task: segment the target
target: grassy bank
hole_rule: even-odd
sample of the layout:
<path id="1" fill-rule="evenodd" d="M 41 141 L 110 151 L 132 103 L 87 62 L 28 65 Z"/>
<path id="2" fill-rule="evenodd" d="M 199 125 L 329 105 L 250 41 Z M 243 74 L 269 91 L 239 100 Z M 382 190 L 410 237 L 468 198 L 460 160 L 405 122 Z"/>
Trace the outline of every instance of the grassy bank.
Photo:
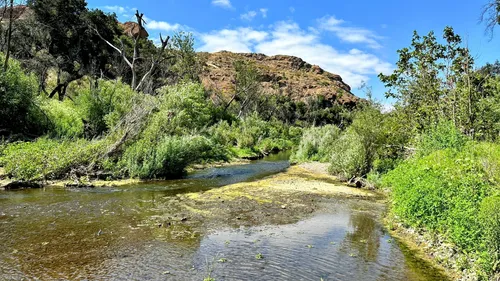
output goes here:
<path id="1" fill-rule="evenodd" d="M 500 189 L 499 185 L 500 145 L 488 143 L 469 143 L 459 148 L 449 148 L 433 152 L 428 155 L 418 156 L 408 160 L 383 177 L 382 184 L 391 191 L 391 216 L 405 228 L 422 229 L 435 236 L 440 236 L 444 239 L 443 243 L 452 243 L 465 257 L 455 265 L 468 275 L 473 274 L 478 280 L 488 280 L 488 278 L 497 278 L 499 269 L 500 239 Z"/>

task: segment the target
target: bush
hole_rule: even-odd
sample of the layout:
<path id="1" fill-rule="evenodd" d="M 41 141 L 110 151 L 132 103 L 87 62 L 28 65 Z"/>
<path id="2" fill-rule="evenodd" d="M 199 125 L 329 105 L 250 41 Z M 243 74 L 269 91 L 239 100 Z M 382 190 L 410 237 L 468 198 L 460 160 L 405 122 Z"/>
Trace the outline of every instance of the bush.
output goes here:
<path id="1" fill-rule="evenodd" d="M 472 147 L 459 153 L 452 149 L 437 151 L 427 156 L 414 159 L 405 162 L 389 173 L 383 179 L 383 184 L 392 188 L 392 211 L 404 222 L 411 226 L 422 227 L 445 234 L 456 244 L 463 249 L 469 251 L 475 251 L 482 243 L 482 227 L 478 219 L 481 202 L 493 191 L 492 185 L 485 176 L 484 168 L 479 158 L 469 151 L 476 149 Z"/>
<path id="2" fill-rule="evenodd" d="M 459 151 L 464 147 L 467 142 L 467 138 L 459 131 L 451 121 L 442 121 L 435 126 L 431 128 L 421 136 L 418 145 L 418 151 L 419 155 L 423 156 L 428 155 L 433 152 L 438 150 L 445 149 L 450 149 L 455 151 Z"/>
<path id="3" fill-rule="evenodd" d="M 292 156 L 292 160 L 297 162 L 312 161 L 317 161 L 326 162 L 330 161 L 331 150 L 336 143 L 335 142 L 340 136 L 341 132 L 339 128 L 335 126 L 331 125 L 327 125 L 322 127 L 313 127 L 305 130 L 298 146 Z"/>
<path id="4" fill-rule="evenodd" d="M 269 121 L 262 120 L 258 115 L 254 113 L 238 122 L 233 122 L 230 126 L 227 121 L 222 121 L 209 129 L 207 133 L 215 142 L 228 147 L 238 146 L 230 149 L 237 158 L 254 158 L 268 154 L 272 152 L 287 150 L 292 148 L 300 138 L 301 132 L 300 128 L 291 127 L 277 120 L 273 119 Z"/>
<path id="5" fill-rule="evenodd" d="M 188 165 L 204 161 L 219 160 L 227 160 L 226 156 L 227 152 L 221 147 L 215 144 L 207 138 L 199 136 L 164 136 L 159 141 L 151 142 L 147 139 L 142 139 L 127 148 L 120 163 L 128 175 L 135 177 L 151 179 L 177 177 L 183 175 L 185 169 Z"/>
<path id="6" fill-rule="evenodd" d="M 212 115 L 215 111 L 213 107 L 212 103 L 208 102 L 205 91 L 202 85 L 198 83 L 187 82 L 172 86 L 163 87 L 159 92 L 158 101 L 160 105 L 157 113 L 152 118 L 145 133 L 152 133 L 157 132 L 166 135 L 187 135 L 194 134 L 212 125 L 213 120 Z"/>
<path id="7" fill-rule="evenodd" d="M 129 85 L 125 84 L 119 81 L 98 80 L 98 88 L 94 88 L 90 89 L 87 87 L 76 90 L 76 94 L 75 103 L 86 123 L 85 133 L 89 137 L 99 136 L 115 127 L 119 122 L 132 108 L 135 100 L 142 97 L 131 89 Z"/>
<path id="8" fill-rule="evenodd" d="M 500 195 L 496 195 L 487 198 L 481 203 L 479 219 L 483 230 L 484 238 L 485 236 L 484 244 L 487 246 L 489 255 L 491 268 L 489 271 L 494 272 L 500 272 Z"/>
<path id="9" fill-rule="evenodd" d="M 386 160 L 380 156 L 385 154 L 387 158 L 385 143 L 386 144 L 390 143 L 386 126 L 385 125 L 387 117 L 383 115 L 377 107 L 371 106 L 366 106 L 356 113 L 352 124 L 332 146 L 331 161 L 330 172 L 344 179 L 350 179 L 354 177 L 366 177 L 368 173 L 372 170 L 374 163 L 377 159 Z"/>
<path id="10" fill-rule="evenodd" d="M 358 177 L 365 176 L 369 171 L 369 166 L 367 161 L 365 148 L 359 136 L 351 130 L 349 130 L 335 141 L 331 149 L 331 163 L 329 168 L 329 172 L 337 176 L 343 180 L 348 180 L 354 177 Z"/>
<path id="11" fill-rule="evenodd" d="M 3 165 L 7 174 L 19 180 L 35 180 L 58 179 L 66 176 L 73 168 L 77 168 L 94 162 L 102 153 L 106 146 L 105 141 L 89 141 L 81 139 L 74 141 L 67 140 L 63 141 L 52 140 L 45 138 L 41 138 L 34 142 L 22 142 L 10 144 L 6 146 L 0 159 L 0 165 Z"/>
<path id="12" fill-rule="evenodd" d="M 40 102 L 42 110 L 43 110 L 48 118 L 50 125 L 50 134 L 55 137 L 64 138 L 74 138 L 83 136 L 84 130 L 84 125 L 82 117 L 74 103 L 69 100 L 61 101 L 54 99 L 44 99 Z"/>
<path id="13" fill-rule="evenodd" d="M 36 95 L 38 90 L 38 84 L 35 76 L 25 74 L 18 61 L 11 59 L 7 71 L 0 71 L 0 134 L 21 133 L 28 133 L 32 135 L 39 135 L 46 131 L 47 120 L 37 105 Z M 0 65 L 4 65 L 5 56 L 0 53 Z"/>

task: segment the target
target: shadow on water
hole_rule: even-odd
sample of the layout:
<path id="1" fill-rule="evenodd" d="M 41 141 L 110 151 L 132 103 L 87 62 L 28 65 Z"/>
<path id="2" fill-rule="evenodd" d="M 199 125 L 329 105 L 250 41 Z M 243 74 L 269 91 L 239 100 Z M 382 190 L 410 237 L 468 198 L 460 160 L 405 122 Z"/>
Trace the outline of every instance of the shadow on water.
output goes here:
<path id="1" fill-rule="evenodd" d="M 210 169 L 193 174 L 182 180 L 149 183 L 126 187 L 70 190 L 52 188 L 14 192 L 0 192 L 0 280 L 201 280 L 210 274 L 217 280 L 409 280 L 444 280 L 441 275 L 412 257 L 385 233 L 379 222 L 385 206 L 376 202 L 351 199 L 325 199 L 324 210 L 307 219 L 291 224 L 278 226 L 226 227 L 209 233 L 197 232 L 191 224 L 185 224 L 185 232 L 193 234 L 182 239 L 166 238 L 158 239 L 156 226 L 145 223 L 151 218 L 165 213 L 169 205 L 164 203 L 181 193 L 201 191 L 237 182 L 255 180 L 285 170 L 289 165 L 285 154 L 250 163 L 251 164 Z M 257 259 L 258 254 L 262 254 L 262 259 Z"/>

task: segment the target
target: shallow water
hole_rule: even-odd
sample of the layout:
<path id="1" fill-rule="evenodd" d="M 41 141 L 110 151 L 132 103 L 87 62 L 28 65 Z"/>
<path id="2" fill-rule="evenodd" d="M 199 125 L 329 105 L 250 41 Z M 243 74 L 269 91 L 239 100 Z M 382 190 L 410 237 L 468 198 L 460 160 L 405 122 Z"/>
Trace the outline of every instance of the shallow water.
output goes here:
<path id="1" fill-rule="evenodd" d="M 69 190 L 54 188 L 0 193 L 0 280 L 202 280 L 209 275 L 218 280 L 444 280 L 440 274 L 403 250 L 383 229 L 380 222 L 385 207 L 379 202 L 354 199 L 324 199 L 322 210 L 294 224 L 232 228 L 228 226 L 206 232 L 185 228 L 190 235 L 181 239 L 158 235 L 158 228 L 146 222 L 166 211 L 164 202 L 180 193 L 197 192 L 237 182 L 255 180 L 282 171 L 288 167 L 285 154 L 244 165 L 210 169 L 196 173 L 183 180 L 156 182 L 124 187 Z"/>

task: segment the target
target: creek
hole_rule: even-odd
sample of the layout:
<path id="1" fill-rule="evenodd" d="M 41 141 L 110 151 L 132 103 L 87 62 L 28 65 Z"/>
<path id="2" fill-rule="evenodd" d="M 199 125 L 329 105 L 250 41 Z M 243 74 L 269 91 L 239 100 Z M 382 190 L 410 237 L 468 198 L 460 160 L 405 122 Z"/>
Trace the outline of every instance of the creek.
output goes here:
<path id="1" fill-rule="evenodd" d="M 227 208 L 229 220 L 213 219 L 201 219 L 178 208 L 188 204 L 182 194 L 196 194 L 242 182 L 253 182 L 284 171 L 289 167 L 288 154 L 279 154 L 247 164 L 208 169 L 193 173 L 181 180 L 142 183 L 128 186 L 86 189 L 67 189 L 52 187 L 36 190 L 0 191 L 0 280 L 203 280 L 209 276 L 218 280 L 444 280 L 444 276 L 414 255 L 385 231 L 381 222 L 387 207 L 381 200 L 335 196 L 314 198 L 315 207 L 304 214 L 296 213 L 291 216 L 281 210 L 271 211 L 262 205 L 267 221 L 258 216 L 232 210 L 230 205 L 221 205 L 220 209 Z M 165 220 L 165 213 L 173 214 Z M 304 203 L 304 211 L 308 206 Z"/>

